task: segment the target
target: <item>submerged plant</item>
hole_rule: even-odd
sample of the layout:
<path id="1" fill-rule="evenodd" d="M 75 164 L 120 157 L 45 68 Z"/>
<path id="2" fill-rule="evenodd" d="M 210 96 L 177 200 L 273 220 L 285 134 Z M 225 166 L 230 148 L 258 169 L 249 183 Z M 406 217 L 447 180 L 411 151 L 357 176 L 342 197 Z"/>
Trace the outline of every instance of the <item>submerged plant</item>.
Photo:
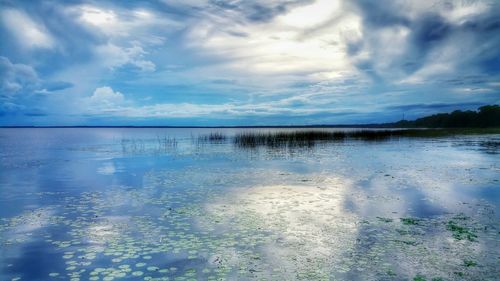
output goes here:
<path id="1" fill-rule="evenodd" d="M 418 275 L 414 277 L 413 280 L 414 281 L 425 281 L 427 280 L 424 276 L 420 275 Z"/>
<path id="2" fill-rule="evenodd" d="M 477 263 L 475 261 L 471 260 L 464 260 L 464 265 L 467 267 L 473 267 L 477 265 Z"/>
<path id="3" fill-rule="evenodd" d="M 210 133 L 211 134 L 198 136 L 198 143 L 225 143 L 228 138 L 227 136 L 222 133 L 218 132 L 212 132 Z"/>
<path id="4" fill-rule="evenodd" d="M 457 240 L 462 240 L 466 239 L 472 242 L 476 240 L 477 236 L 476 234 L 472 232 L 472 230 L 467 227 L 459 225 L 458 223 L 452 220 L 449 220 L 447 224 L 446 229 L 452 232 L 452 236 Z"/>
<path id="5" fill-rule="evenodd" d="M 418 225 L 420 221 L 420 219 L 415 218 L 411 218 L 411 217 L 409 218 L 400 218 L 401 222 L 406 225 Z"/>
<path id="6" fill-rule="evenodd" d="M 383 222 L 388 223 L 392 222 L 394 220 L 390 218 L 378 217 L 376 218 Z"/>
<path id="7" fill-rule="evenodd" d="M 393 277 L 397 275 L 392 269 L 390 269 L 386 271 L 386 273 L 388 276 L 392 276 Z"/>

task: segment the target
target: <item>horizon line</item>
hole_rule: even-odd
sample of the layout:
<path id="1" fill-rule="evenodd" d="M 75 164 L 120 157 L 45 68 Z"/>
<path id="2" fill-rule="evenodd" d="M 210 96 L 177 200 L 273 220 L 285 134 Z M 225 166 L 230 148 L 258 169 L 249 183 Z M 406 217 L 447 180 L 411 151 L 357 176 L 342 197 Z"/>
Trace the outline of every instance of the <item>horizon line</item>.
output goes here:
<path id="1" fill-rule="evenodd" d="M 393 123 L 369 123 L 365 124 L 323 124 L 301 125 L 233 125 L 223 125 L 219 126 L 215 125 L 211 126 L 191 125 L 180 126 L 170 125 L 44 125 L 40 126 L 36 125 L 14 125 L 0 126 L 0 128 L 281 128 L 322 127 L 342 128 L 351 127 L 369 127 L 386 126 Z"/>

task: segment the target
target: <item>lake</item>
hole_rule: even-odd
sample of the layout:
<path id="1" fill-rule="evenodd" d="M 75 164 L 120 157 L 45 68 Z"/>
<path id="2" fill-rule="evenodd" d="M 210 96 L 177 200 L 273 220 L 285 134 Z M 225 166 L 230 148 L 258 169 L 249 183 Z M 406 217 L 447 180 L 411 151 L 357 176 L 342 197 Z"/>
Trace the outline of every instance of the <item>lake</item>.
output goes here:
<path id="1" fill-rule="evenodd" d="M 243 132 L 268 132 L 298 130 L 285 129 L 102 128 L 0 128 L 0 280 L 347 280 L 496 280 L 500 274 L 500 135 L 455 136 L 435 138 L 401 138 L 376 141 L 349 140 L 315 143 L 305 146 L 270 146 L 240 147 L 231 141 L 235 134 Z M 224 137 L 211 140 L 205 136 L 217 132 Z M 329 131 L 355 129 L 320 129 Z"/>

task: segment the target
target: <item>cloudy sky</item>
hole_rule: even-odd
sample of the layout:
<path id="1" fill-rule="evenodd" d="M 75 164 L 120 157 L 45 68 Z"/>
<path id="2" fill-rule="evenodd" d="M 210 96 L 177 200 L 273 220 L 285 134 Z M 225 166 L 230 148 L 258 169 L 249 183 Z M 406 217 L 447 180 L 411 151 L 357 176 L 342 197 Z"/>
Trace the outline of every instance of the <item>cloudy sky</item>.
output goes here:
<path id="1" fill-rule="evenodd" d="M 500 103 L 500 1 L 490 0 L 425 1 L 317 0 L 246 0 L 68 1 L 0 1 L 0 125 L 207 125 L 340 124 L 382 122 L 399 120 L 404 115 L 408 119 L 428 114 L 459 109 L 474 109 L 485 104 Z"/>

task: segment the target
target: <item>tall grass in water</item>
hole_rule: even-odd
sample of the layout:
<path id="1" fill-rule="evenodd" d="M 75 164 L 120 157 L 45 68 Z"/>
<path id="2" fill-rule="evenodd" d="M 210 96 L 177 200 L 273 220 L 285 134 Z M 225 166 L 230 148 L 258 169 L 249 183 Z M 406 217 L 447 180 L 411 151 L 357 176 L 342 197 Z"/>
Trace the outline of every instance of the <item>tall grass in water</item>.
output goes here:
<path id="1" fill-rule="evenodd" d="M 259 146 L 278 147 L 301 147 L 305 146 L 310 147 L 318 143 L 343 141 L 347 139 L 376 140 L 381 140 L 389 138 L 395 135 L 394 131 L 383 131 L 365 130 L 363 131 L 344 132 L 340 131 L 335 132 L 321 131 L 299 131 L 285 132 L 263 133 L 256 133 L 248 132 L 237 134 L 234 138 L 234 144 L 241 147 L 255 147 Z"/>
<path id="2" fill-rule="evenodd" d="M 224 143 L 227 141 L 228 137 L 222 133 L 218 132 L 212 132 L 210 133 L 211 134 L 198 136 L 198 143 Z"/>
<path id="3" fill-rule="evenodd" d="M 164 137 L 157 136 L 156 139 L 122 139 L 121 142 L 122 152 L 125 153 L 164 153 L 171 152 L 177 148 L 178 142 L 176 138 Z"/>
<path id="4" fill-rule="evenodd" d="M 340 132 L 312 131 L 295 131 L 291 132 L 258 133 L 246 132 L 235 135 L 233 142 L 236 145 L 242 147 L 255 147 L 259 146 L 278 147 L 309 147 L 314 146 L 316 142 L 320 141 L 343 140 L 345 136 Z"/>
<path id="5" fill-rule="evenodd" d="M 297 131 L 264 133 L 260 132 L 247 132 L 236 134 L 233 141 L 236 146 L 243 147 L 256 147 L 260 146 L 275 147 L 296 147 L 313 146 L 317 143 L 336 142 L 347 140 L 376 141 L 381 141 L 398 138 L 406 137 L 437 137 L 466 134 L 487 133 L 498 133 L 495 131 L 477 131 L 465 129 L 396 129 L 392 130 L 367 130 L 345 131 L 333 131 L 309 130 Z"/>
<path id="6" fill-rule="evenodd" d="M 159 136 L 157 136 L 157 144 L 158 142 L 157 150 L 160 151 L 167 151 L 170 149 L 176 148 L 178 144 L 178 142 L 176 138 L 171 138 L 166 136 L 162 138 Z"/>

